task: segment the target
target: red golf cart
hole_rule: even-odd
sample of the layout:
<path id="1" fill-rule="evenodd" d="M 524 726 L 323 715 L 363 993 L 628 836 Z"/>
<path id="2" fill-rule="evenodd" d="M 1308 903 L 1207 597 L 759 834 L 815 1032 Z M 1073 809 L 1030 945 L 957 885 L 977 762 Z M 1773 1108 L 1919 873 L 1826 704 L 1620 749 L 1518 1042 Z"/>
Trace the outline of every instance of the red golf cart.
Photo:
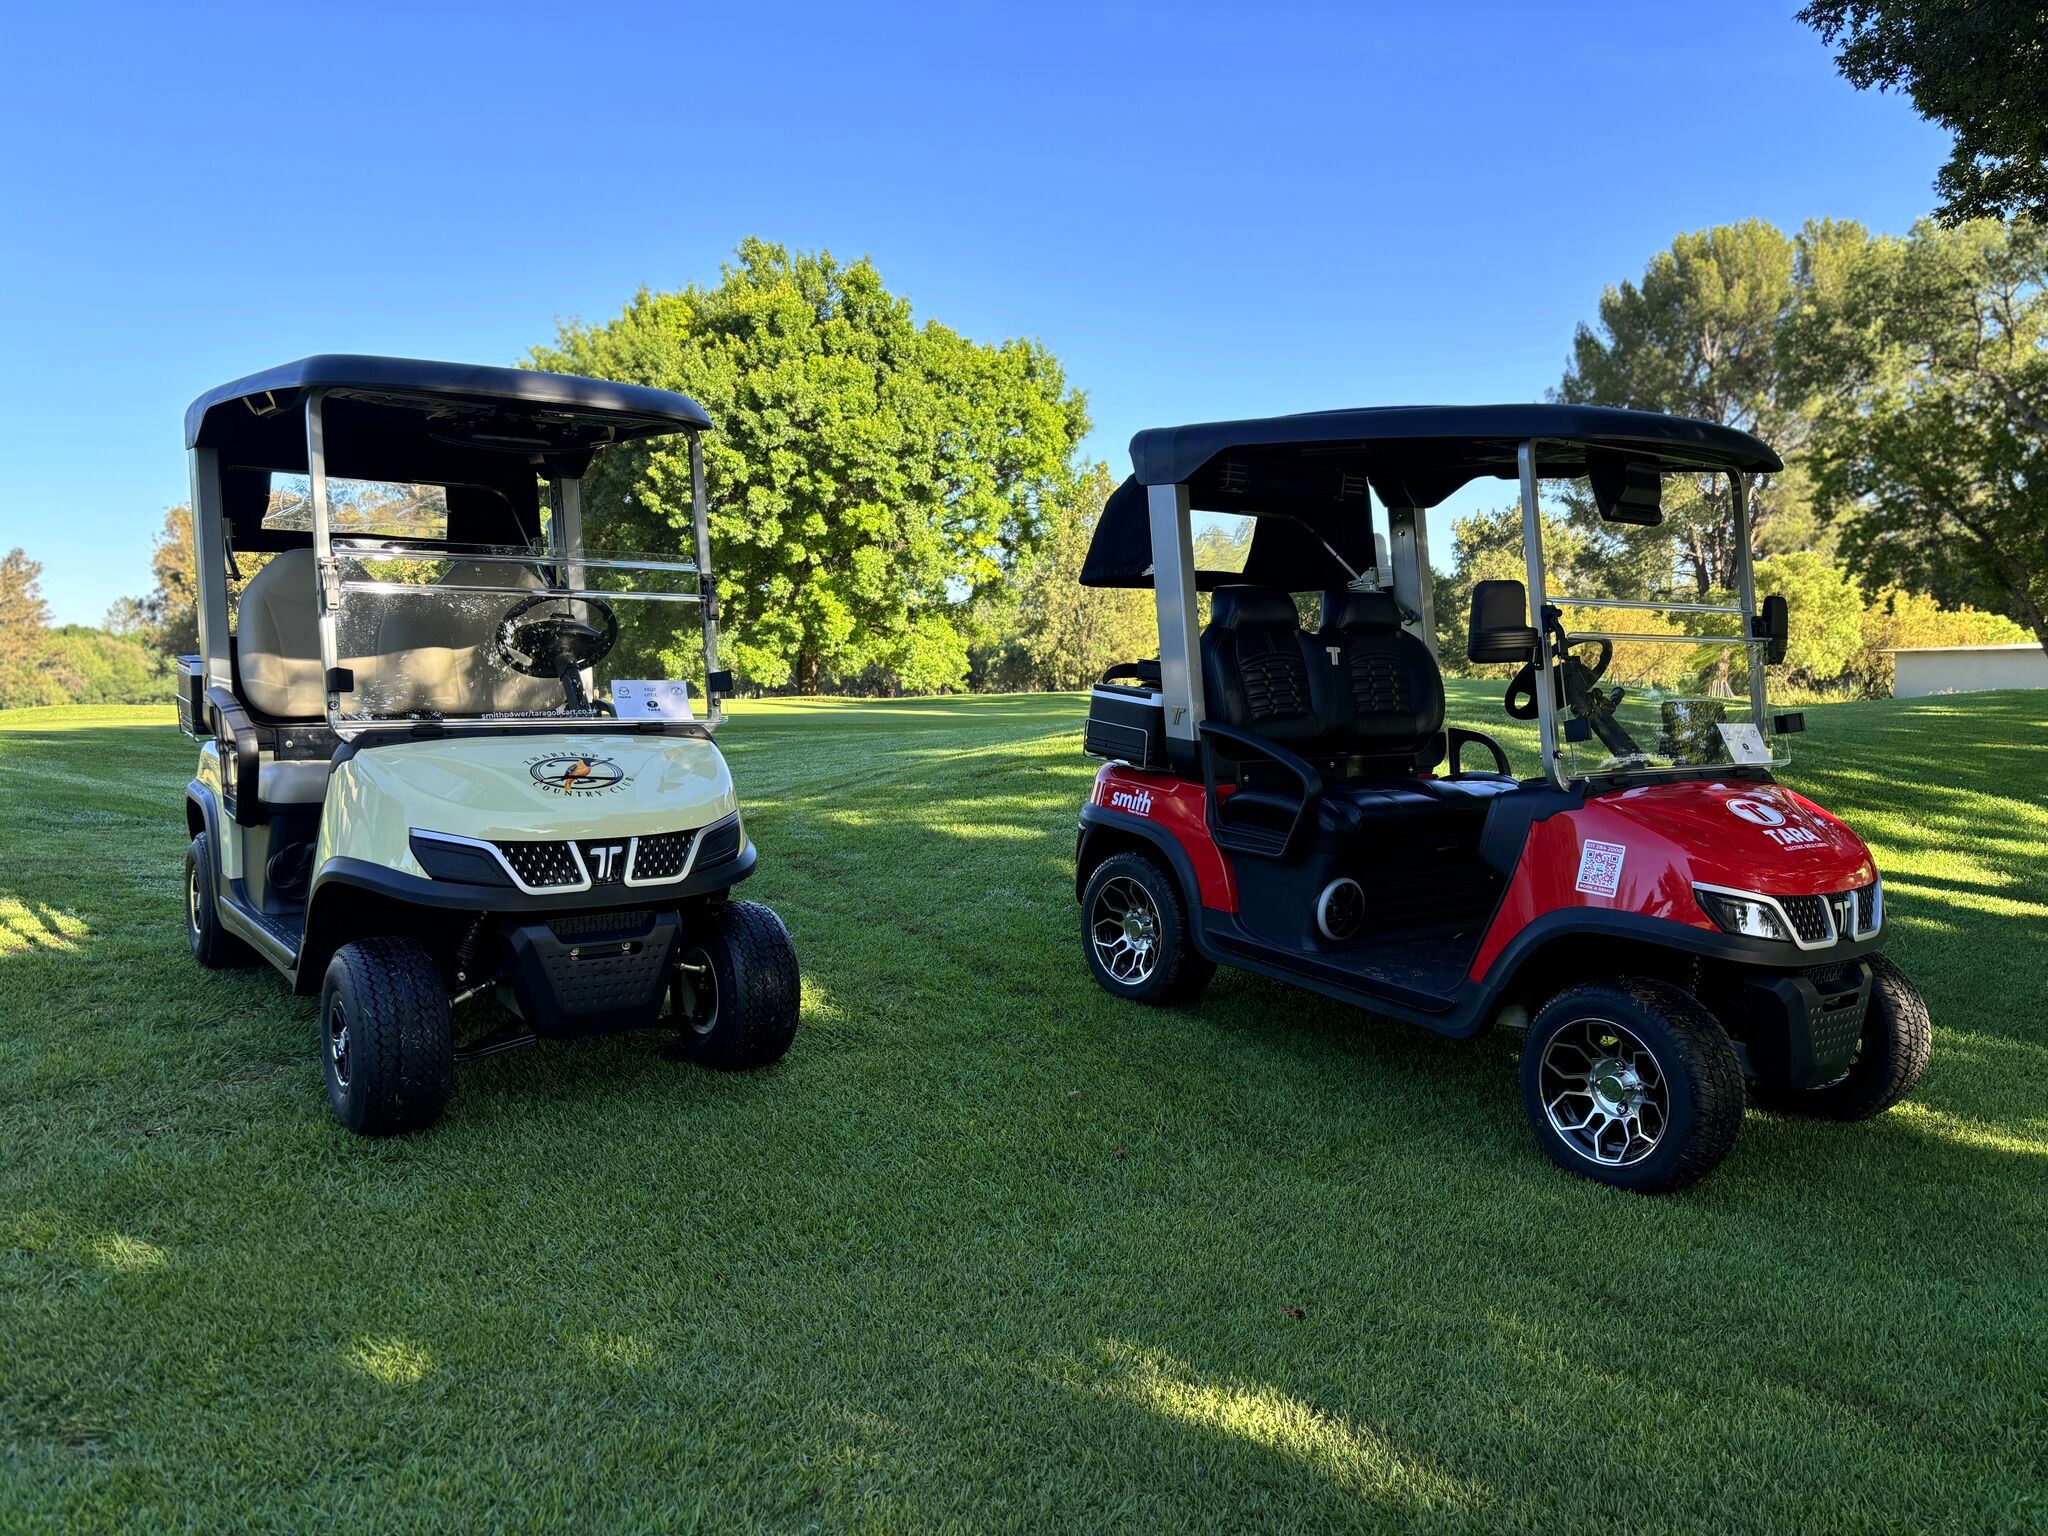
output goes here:
<path id="1" fill-rule="evenodd" d="M 1076 877 L 1087 963 L 1110 994 L 1150 1004 L 1190 1001 L 1225 963 L 1462 1039 L 1501 1023 L 1527 1028 L 1519 1066 L 1525 1111 L 1546 1152 L 1566 1170 L 1638 1192 L 1677 1189 L 1711 1171 L 1734 1145 L 1746 1084 L 1771 1108 L 1847 1120 L 1879 1114 L 1913 1089 L 1929 1057 L 1928 1015 L 1913 985 L 1884 955 L 1882 885 L 1868 849 L 1844 824 L 1774 779 L 1802 718 L 1768 711 L 1765 670 L 1785 654 L 1785 603 L 1754 599 L 1746 478 L 1781 470 L 1779 457 L 1754 436 L 1698 420 L 1573 405 L 1368 409 L 1149 430 L 1132 440 L 1134 472 L 1105 507 L 1080 579 L 1086 586 L 1155 588 L 1161 655 L 1113 668 L 1091 694 L 1086 750 L 1107 759 L 1081 816 Z M 1519 480 L 1522 580 L 1476 582 L 1466 643 L 1470 661 L 1514 667 L 1505 712 L 1537 724 L 1542 771 L 1517 779 L 1501 746 L 1484 732 L 1446 724 L 1424 511 L 1483 476 Z M 1203 513 L 1252 519 L 1240 570 L 1196 570 L 1194 520 Z M 1713 496 L 1732 523 L 1731 593 L 1697 577 L 1689 530 L 1711 524 Z M 1546 589 L 1546 524 L 1565 587 Z M 1541 511 L 1545 481 L 1562 512 Z"/>

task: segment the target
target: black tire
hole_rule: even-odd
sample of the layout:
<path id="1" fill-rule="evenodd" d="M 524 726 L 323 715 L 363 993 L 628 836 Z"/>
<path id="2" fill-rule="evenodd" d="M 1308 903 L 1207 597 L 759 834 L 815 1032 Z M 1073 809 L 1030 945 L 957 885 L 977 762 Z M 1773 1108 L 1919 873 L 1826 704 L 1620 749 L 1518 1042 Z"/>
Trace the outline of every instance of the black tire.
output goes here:
<path id="1" fill-rule="evenodd" d="M 731 900 L 705 914 L 702 925 L 687 934 L 672 996 L 681 1053 L 694 1062 L 720 1070 L 750 1070 L 778 1062 L 789 1050 L 799 1029 L 801 985 L 797 956 L 785 926 L 771 908 L 753 901 Z"/>
<path id="2" fill-rule="evenodd" d="M 330 1106 L 343 1125 L 357 1134 L 380 1136 L 426 1128 L 440 1117 L 453 1090 L 454 1062 L 448 995 L 439 968 L 423 946 L 409 938 L 383 937 L 355 941 L 337 949 L 324 975 L 320 1008 L 324 1069 Z"/>
<path id="3" fill-rule="evenodd" d="M 1718 1165 L 1733 1147 L 1744 1110 L 1743 1081 L 1736 1049 L 1717 1019 L 1693 997 L 1667 982 L 1619 978 L 1567 989 L 1548 1002 L 1534 1019 L 1521 1050 L 1520 1079 L 1525 1112 L 1547 1154 L 1565 1170 L 1611 1186 L 1645 1194 L 1672 1191 L 1694 1183 Z M 1568 1088 L 1580 1058 L 1583 1054 L 1585 1092 L 1575 1093 Z M 1559 1120 L 1584 1122 L 1570 1134 L 1553 1122 L 1550 1105 L 1559 1105 Z M 1605 1106 L 1632 1104 L 1634 1114 L 1610 1117 Z M 1657 1109 L 1662 1123 L 1651 1126 L 1650 1109 Z M 1653 1071 L 1640 1070 L 1644 1052 Z M 1603 1099 L 1601 1088 L 1621 1090 Z"/>
<path id="4" fill-rule="evenodd" d="M 1759 1104 L 1779 1112 L 1843 1121 L 1861 1120 L 1878 1115 L 1905 1099 L 1919 1083 L 1931 1055 L 1931 1022 L 1923 999 L 1902 970 L 1887 957 L 1881 954 L 1868 957 L 1873 983 L 1855 1058 L 1844 1076 L 1817 1088 L 1800 1090 L 1781 1082 L 1758 1079 L 1751 1089 Z"/>
<path id="5" fill-rule="evenodd" d="M 258 957 L 246 943 L 223 927 L 218 914 L 217 881 L 218 877 L 210 835 L 203 830 L 193 838 L 188 848 L 186 870 L 187 917 L 186 926 L 189 947 L 194 959 L 205 969 L 243 968 L 255 963 Z"/>
<path id="6" fill-rule="evenodd" d="M 1190 940 L 1185 900 L 1177 878 L 1157 860 L 1142 853 L 1124 852 L 1104 860 L 1091 874 L 1082 892 L 1080 937 L 1085 957 L 1095 979 L 1110 995 L 1144 1004 L 1162 1006 L 1195 1001 L 1214 974 L 1215 965 L 1196 952 Z"/>

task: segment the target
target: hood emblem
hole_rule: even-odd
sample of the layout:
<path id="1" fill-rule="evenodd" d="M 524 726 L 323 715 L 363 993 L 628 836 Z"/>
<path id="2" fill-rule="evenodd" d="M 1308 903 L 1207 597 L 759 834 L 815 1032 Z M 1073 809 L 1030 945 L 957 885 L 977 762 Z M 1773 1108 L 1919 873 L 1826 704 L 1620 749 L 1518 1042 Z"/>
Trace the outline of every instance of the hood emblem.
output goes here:
<path id="1" fill-rule="evenodd" d="M 577 755 L 553 755 L 530 760 L 530 775 L 538 785 L 553 792 L 568 794 L 596 793 L 616 788 L 630 780 L 618 763 L 606 757 Z"/>

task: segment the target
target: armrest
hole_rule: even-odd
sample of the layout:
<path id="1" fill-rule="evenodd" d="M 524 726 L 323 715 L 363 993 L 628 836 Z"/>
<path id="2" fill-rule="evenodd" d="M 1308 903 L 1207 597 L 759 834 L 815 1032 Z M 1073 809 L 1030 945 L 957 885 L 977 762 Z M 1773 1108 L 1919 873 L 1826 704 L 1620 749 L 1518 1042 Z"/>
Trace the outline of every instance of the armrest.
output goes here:
<path id="1" fill-rule="evenodd" d="M 252 825 L 263 819 L 259 792 L 260 742 L 256 727 L 239 700 L 226 687 L 215 685 L 207 690 L 206 697 L 222 759 L 224 804 L 240 825 Z"/>
<path id="2" fill-rule="evenodd" d="M 1284 859 L 1292 855 L 1313 823 L 1324 788 L 1319 774 L 1311 764 L 1291 751 L 1250 732 L 1218 722 L 1205 721 L 1198 727 L 1204 744 L 1203 767 L 1209 825 L 1220 846 L 1243 852 Z M 1231 829 L 1222 825 L 1214 762 L 1218 755 L 1238 762 L 1246 754 L 1265 758 L 1290 772 L 1301 785 L 1302 799 L 1292 824 L 1276 846 L 1268 833 L 1252 834 L 1246 829 Z M 1242 753 L 1227 751 L 1225 747 L 1243 749 Z"/>
<path id="3" fill-rule="evenodd" d="M 1512 772 L 1507 756 L 1497 741 L 1488 734 L 1451 725 L 1447 730 L 1451 775 L 1455 776 L 1463 771 L 1461 761 L 1462 749 L 1469 744 L 1482 747 L 1493 757 L 1496 772 L 1510 776 Z"/>

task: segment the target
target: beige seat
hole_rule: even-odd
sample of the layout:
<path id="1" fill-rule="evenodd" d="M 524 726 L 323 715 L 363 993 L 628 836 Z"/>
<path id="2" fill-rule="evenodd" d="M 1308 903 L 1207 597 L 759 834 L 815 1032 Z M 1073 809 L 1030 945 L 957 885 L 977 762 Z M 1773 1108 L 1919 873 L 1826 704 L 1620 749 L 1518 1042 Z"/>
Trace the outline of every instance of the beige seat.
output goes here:
<path id="1" fill-rule="evenodd" d="M 418 596 L 392 597 L 377 630 L 379 659 L 378 712 L 428 709 L 458 715 L 555 709 L 562 704 L 562 689 L 554 679 L 529 678 L 506 667 L 495 651 L 496 631 L 505 611 L 517 600 L 495 591 L 465 596 L 440 589 L 478 587 L 510 587 L 539 591 L 540 578 L 523 566 L 486 562 L 455 562 Z"/>
<path id="2" fill-rule="evenodd" d="M 258 714 L 279 719 L 324 718 L 326 698 L 320 648 L 314 555 L 309 547 L 277 554 L 250 580 L 240 600 L 237 657 L 242 698 Z"/>

